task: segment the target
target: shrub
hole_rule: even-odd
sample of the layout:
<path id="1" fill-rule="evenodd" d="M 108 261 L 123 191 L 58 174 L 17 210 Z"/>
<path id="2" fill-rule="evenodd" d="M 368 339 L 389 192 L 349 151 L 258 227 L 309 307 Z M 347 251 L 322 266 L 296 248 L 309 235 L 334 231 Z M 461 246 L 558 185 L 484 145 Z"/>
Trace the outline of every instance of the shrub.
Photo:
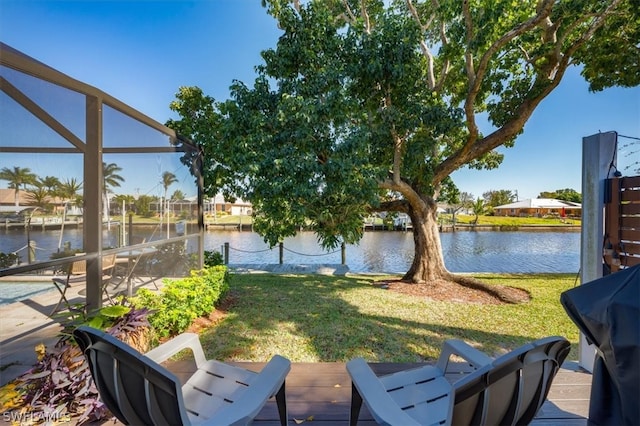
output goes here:
<path id="1" fill-rule="evenodd" d="M 0 269 L 8 268 L 15 264 L 19 261 L 19 257 L 17 254 L 13 253 L 8 253 L 0 252 Z"/>
<path id="2" fill-rule="evenodd" d="M 147 289 L 140 289 L 132 300 L 134 306 L 147 308 L 151 311 L 149 321 L 155 332 L 160 337 L 167 337 L 182 333 L 189 327 L 196 318 L 210 314 L 223 293 L 228 289 L 228 274 L 225 266 L 215 266 L 192 271 L 190 277 L 171 281 L 166 280 L 164 286 L 160 292 L 153 292 Z"/>
<path id="3" fill-rule="evenodd" d="M 224 264 L 224 259 L 222 253 L 218 251 L 204 251 L 204 263 L 206 267 L 215 266 Z"/>

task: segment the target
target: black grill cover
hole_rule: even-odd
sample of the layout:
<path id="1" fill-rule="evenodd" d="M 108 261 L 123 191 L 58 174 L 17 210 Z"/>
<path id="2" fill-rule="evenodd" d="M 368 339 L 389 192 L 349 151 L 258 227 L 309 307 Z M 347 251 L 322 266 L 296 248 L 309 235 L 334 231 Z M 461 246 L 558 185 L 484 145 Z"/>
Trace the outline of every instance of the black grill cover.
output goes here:
<path id="1" fill-rule="evenodd" d="M 592 383 L 589 412 L 589 424 L 598 425 L 640 425 L 640 264 L 589 282 L 562 293 L 561 302 L 569 316 L 584 334 L 588 342 L 594 344 L 598 350 L 593 369 Z"/>

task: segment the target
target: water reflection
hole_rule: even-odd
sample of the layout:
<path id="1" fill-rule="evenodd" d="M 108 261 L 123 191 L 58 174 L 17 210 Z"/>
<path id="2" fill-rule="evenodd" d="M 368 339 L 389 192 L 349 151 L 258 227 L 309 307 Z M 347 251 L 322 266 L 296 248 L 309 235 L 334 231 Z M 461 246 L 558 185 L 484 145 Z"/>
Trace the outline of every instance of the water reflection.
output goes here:
<path id="1" fill-rule="evenodd" d="M 576 273 L 579 268 L 580 233 L 574 232 L 483 232 L 468 232 L 442 233 L 441 240 L 446 267 L 453 272 L 497 272 L 516 273 L 563 272 Z M 359 245 L 348 245 L 346 251 L 347 264 L 352 272 L 406 272 L 411 265 L 414 250 L 412 234 L 403 232 L 366 232 Z M 260 236 L 252 232 L 219 231 L 207 233 L 205 237 L 205 250 L 220 250 L 225 242 L 230 244 L 230 264 L 250 263 L 279 263 L 279 247 L 269 249 Z M 284 241 L 284 263 L 315 264 L 337 264 L 341 262 L 340 250 L 325 252 L 318 244 L 314 234 L 305 232 Z M 45 260 L 57 250 L 59 231 L 37 231 L 33 230 L 30 238 L 37 242 L 37 260 Z M 24 232 L 0 230 L 0 252 L 12 252 L 26 245 Z M 63 241 L 71 244 L 72 248 L 81 248 L 82 236 L 80 229 L 65 230 Z M 105 231 L 104 240 L 106 244 L 116 245 L 118 233 Z M 148 236 L 147 240 L 153 239 L 152 230 L 138 229 L 135 235 Z"/>

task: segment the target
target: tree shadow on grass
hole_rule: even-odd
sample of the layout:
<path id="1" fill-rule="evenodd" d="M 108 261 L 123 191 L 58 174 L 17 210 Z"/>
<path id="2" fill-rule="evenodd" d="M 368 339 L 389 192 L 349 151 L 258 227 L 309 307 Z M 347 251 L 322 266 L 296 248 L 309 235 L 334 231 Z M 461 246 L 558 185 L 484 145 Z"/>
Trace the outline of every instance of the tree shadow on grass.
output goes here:
<path id="1" fill-rule="evenodd" d="M 439 355 L 442 344 L 446 339 L 455 338 L 466 340 L 493 356 L 540 337 L 496 331 L 484 331 L 474 325 L 473 316 L 482 315 L 483 309 L 497 309 L 480 306 L 472 307 L 462 304 L 455 306 L 421 300 L 411 300 L 399 294 L 392 294 L 374 287 L 371 280 L 352 277 L 257 275 L 233 275 L 231 281 L 231 291 L 235 300 L 226 318 L 215 326 L 201 333 L 201 339 L 209 358 L 232 361 L 265 361 L 275 354 L 280 354 L 295 362 L 342 362 L 360 356 L 372 362 L 417 362 L 432 361 Z M 456 313 L 440 312 L 449 309 Z"/>

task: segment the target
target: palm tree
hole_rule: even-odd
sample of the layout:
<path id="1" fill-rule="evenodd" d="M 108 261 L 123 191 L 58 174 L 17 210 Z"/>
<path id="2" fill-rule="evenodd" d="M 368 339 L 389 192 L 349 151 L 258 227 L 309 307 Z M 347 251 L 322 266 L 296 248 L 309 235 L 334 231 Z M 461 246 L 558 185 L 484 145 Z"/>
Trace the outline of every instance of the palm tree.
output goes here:
<path id="1" fill-rule="evenodd" d="M 125 206 L 131 206 L 134 204 L 135 200 L 134 196 L 130 195 L 121 194 L 117 195 L 113 198 L 114 202 L 118 204 L 118 206 L 121 206 L 124 201 Z"/>
<path id="2" fill-rule="evenodd" d="M 178 181 L 176 177 L 173 173 L 167 171 L 162 174 L 162 183 L 164 190 L 164 198 L 166 206 L 165 209 L 167 220 L 167 238 L 171 237 L 170 236 L 169 217 L 169 202 L 167 199 L 167 192 L 170 185 Z"/>
<path id="3" fill-rule="evenodd" d="M 35 184 L 41 196 L 44 191 L 45 195 L 52 198 L 48 200 L 49 204 L 47 210 L 55 209 L 56 201 L 53 197 L 59 196 L 59 188 L 61 184 L 60 180 L 54 176 L 47 176 L 43 178 L 38 177 L 37 182 Z"/>
<path id="4" fill-rule="evenodd" d="M 52 176 L 45 176 L 47 177 L 41 178 L 39 180 L 40 185 L 46 189 L 49 195 L 55 195 L 57 190 L 61 184 L 60 180 L 56 177 Z"/>
<path id="5" fill-rule="evenodd" d="M 50 193 L 39 181 L 34 187 L 27 190 L 27 196 L 29 200 L 29 205 L 39 207 L 45 211 L 50 211 L 51 207 L 50 198 Z"/>
<path id="6" fill-rule="evenodd" d="M 82 188 L 82 183 L 77 181 L 75 177 L 61 182 L 56 191 L 58 196 L 62 199 L 65 205 L 65 212 L 67 202 L 71 202 L 72 205 L 78 206 L 82 205 L 82 197 L 79 193 Z"/>
<path id="7" fill-rule="evenodd" d="M 485 200 L 479 197 L 478 197 L 474 203 L 472 205 L 472 210 L 475 216 L 474 222 L 474 225 L 477 225 L 478 220 L 479 216 L 480 215 L 484 214 L 486 209 L 484 201 Z"/>
<path id="8" fill-rule="evenodd" d="M 106 222 L 109 222 L 109 215 L 110 205 L 109 200 L 108 193 L 111 188 L 120 187 L 120 182 L 124 182 L 124 178 L 116 173 L 119 172 L 123 169 L 113 162 L 108 164 L 103 162 L 103 217 Z"/>
<path id="9" fill-rule="evenodd" d="M 35 183 L 37 178 L 35 174 L 28 168 L 22 168 L 14 165 L 13 170 L 5 166 L 0 172 L 0 180 L 5 180 L 9 182 L 8 188 L 14 190 L 16 213 L 19 211 L 19 190 L 22 185 L 26 190 L 26 185 Z"/>
<path id="10" fill-rule="evenodd" d="M 58 244 L 58 251 L 60 251 L 66 218 L 67 202 L 70 201 L 77 206 L 82 205 L 82 196 L 78 194 L 82 187 L 82 183 L 78 182 L 75 178 L 65 180 L 67 181 L 62 182 L 58 185 L 57 192 L 58 196 L 63 200 L 63 213 Z"/>
<path id="11" fill-rule="evenodd" d="M 184 200 L 186 197 L 182 190 L 175 190 L 171 196 L 171 200 Z"/>

